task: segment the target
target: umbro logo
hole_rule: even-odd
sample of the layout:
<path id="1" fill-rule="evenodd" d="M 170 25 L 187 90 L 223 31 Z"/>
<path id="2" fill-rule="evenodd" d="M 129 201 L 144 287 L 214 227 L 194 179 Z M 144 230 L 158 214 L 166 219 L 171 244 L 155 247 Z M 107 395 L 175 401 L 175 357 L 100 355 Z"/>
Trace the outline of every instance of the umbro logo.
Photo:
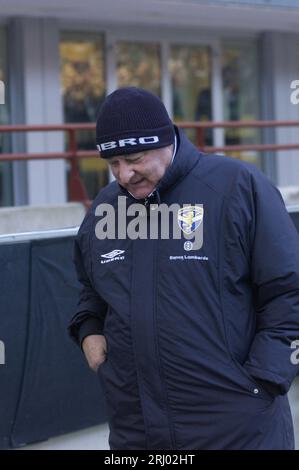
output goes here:
<path id="1" fill-rule="evenodd" d="M 110 252 L 105 254 L 101 255 L 101 257 L 108 258 L 110 259 L 116 257 L 114 256 L 118 256 L 123 253 L 124 253 L 124 250 L 114 250 Z"/>
<path id="2" fill-rule="evenodd" d="M 118 260 L 123 260 L 125 256 L 121 256 L 124 252 L 125 254 L 125 250 L 114 250 L 110 252 L 105 254 L 102 254 L 101 256 L 102 258 L 106 258 L 105 260 L 101 260 L 101 264 Z"/>
<path id="3" fill-rule="evenodd" d="M 149 136 L 134 138 L 136 137 L 132 138 L 121 139 L 117 141 L 113 141 L 101 143 L 97 144 L 97 147 L 100 152 L 103 151 L 113 149 L 120 147 L 134 146 L 140 144 L 144 145 L 151 144 L 159 142 L 159 137 L 155 135 L 156 136 Z"/>

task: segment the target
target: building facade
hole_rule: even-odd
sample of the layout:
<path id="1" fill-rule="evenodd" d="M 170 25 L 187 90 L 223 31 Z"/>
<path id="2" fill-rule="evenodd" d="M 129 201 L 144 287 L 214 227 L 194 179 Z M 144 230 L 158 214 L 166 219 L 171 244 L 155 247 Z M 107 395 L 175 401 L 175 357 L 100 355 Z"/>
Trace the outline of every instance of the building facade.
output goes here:
<path id="1" fill-rule="evenodd" d="M 160 95 L 174 121 L 272 119 L 278 120 L 299 119 L 299 106 L 291 102 L 291 83 L 299 77 L 299 3 L 290 1 L 247 1 L 153 0 L 136 2 L 132 0 L 86 0 L 83 4 L 68 0 L 52 1 L 50 6 L 43 0 L 12 0 L 8 2 L 0 1 L 0 78 L 5 84 L 5 104 L 0 106 L 0 122 L 16 124 L 54 124 L 68 122 L 93 122 L 99 105 L 107 94 L 119 86 L 132 85 L 144 87 Z M 57 160 L 0 163 L 0 206 L 21 205 L 59 204 L 67 201 L 68 163 Z M 275 152 L 249 152 L 233 155 L 258 165 L 278 186 L 299 185 L 299 152 L 295 150 Z M 206 142 L 213 145 L 263 143 L 299 143 L 298 127 L 266 130 L 262 132 L 252 129 L 206 131 Z M 12 151 L 45 152 L 62 151 L 66 144 L 63 133 L 0 134 L 0 152 Z M 109 179 L 106 164 L 99 159 L 89 159 L 79 164 L 91 198 Z M 94 149 L 94 135 L 82 131 L 79 136 L 80 149 Z"/>

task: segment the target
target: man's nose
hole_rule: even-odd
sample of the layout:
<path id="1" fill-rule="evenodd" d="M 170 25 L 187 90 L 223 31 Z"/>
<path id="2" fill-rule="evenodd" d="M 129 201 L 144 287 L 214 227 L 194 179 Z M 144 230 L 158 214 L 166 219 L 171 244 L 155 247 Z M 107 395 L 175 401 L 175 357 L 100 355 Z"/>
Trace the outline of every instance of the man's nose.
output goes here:
<path id="1" fill-rule="evenodd" d="M 118 179 L 121 184 L 127 184 L 131 181 L 130 180 L 134 174 L 134 170 L 129 166 L 127 162 L 123 161 L 122 160 L 119 164 L 118 173 Z"/>

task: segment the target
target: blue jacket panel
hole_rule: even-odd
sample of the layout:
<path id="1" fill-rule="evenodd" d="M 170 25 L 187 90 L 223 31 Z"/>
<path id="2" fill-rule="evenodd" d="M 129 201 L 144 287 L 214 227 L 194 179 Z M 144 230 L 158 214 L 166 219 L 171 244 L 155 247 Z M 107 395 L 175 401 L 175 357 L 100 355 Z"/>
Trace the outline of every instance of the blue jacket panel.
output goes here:
<path id="1" fill-rule="evenodd" d="M 108 344 L 107 359 L 97 372 L 106 392 L 109 414 L 111 449 L 292 449 L 294 445 L 292 422 L 286 393 L 299 368 L 291 361 L 292 343 L 299 335 L 299 244 L 298 235 L 277 189 L 254 167 L 227 157 L 201 154 L 180 132 L 180 145 L 173 164 L 168 168 L 153 197 L 155 204 L 201 205 L 203 212 L 201 225 L 203 244 L 198 250 L 187 251 L 185 238 L 175 239 L 171 230 L 169 239 L 136 239 L 122 238 L 99 240 L 95 233 L 101 217 L 95 215 L 98 204 L 109 203 L 118 211 L 118 196 L 125 194 L 115 181 L 100 192 L 82 224 L 75 245 L 75 262 L 82 288 L 77 311 L 70 324 L 70 333 L 79 344 L 87 334 L 104 333 Z M 127 195 L 126 208 L 137 202 Z M 150 220 L 150 209 L 145 216 Z"/>

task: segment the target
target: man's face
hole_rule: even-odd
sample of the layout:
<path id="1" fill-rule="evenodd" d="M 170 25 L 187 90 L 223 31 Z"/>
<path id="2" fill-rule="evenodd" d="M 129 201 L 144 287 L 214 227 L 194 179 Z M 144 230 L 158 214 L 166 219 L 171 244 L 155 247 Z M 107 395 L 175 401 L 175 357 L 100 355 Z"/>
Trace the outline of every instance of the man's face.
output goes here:
<path id="1" fill-rule="evenodd" d="M 154 189 L 163 176 L 172 159 L 173 151 L 173 144 L 167 147 L 145 151 L 128 155 L 111 157 L 108 160 L 109 165 L 114 176 L 118 183 L 133 195 L 137 199 L 141 199 L 147 197 Z"/>

